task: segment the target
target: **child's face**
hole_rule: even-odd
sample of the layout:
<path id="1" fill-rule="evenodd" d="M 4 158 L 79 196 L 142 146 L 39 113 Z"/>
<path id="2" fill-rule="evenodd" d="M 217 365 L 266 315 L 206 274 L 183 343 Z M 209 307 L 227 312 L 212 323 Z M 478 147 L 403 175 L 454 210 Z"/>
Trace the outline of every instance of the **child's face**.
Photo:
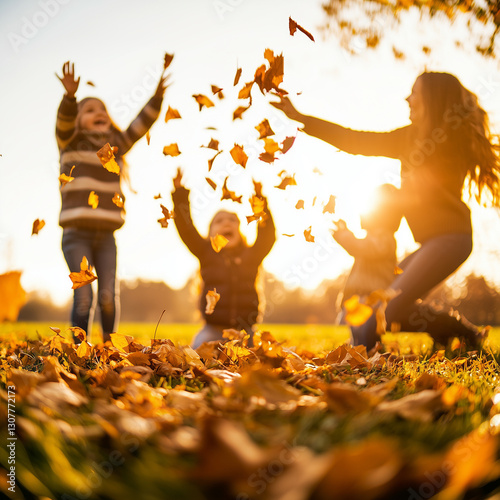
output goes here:
<path id="1" fill-rule="evenodd" d="M 84 103 L 79 111 L 79 124 L 81 129 L 90 131 L 103 132 L 109 132 L 111 125 L 111 121 L 103 103 L 96 99 L 90 99 Z"/>
<path id="2" fill-rule="evenodd" d="M 239 230 L 240 222 L 236 214 L 223 211 L 219 211 L 214 217 L 211 223 L 209 236 L 212 237 L 218 234 L 227 238 L 228 242 L 225 248 L 235 248 L 242 240 L 241 235 Z"/>

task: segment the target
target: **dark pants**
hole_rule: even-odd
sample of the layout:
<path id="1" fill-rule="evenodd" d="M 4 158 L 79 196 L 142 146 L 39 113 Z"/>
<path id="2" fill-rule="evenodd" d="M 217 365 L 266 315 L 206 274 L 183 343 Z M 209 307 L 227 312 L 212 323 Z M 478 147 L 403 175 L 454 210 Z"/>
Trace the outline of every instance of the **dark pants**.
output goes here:
<path id="1" fill-rule="evenodd" d="M 119 311 L 119 298 L 116 292 L 116 259 L 117 255 L 115 239 L 112 231 L 99 231 L 74 228 L 67 228 L 63 230 L 62 248 L 66 261 L 71 272 L 79 272 L 81 260 L 85 256 L 98 278 L 97 300 L 100 310 L 104 342 L 109 339 L 109 334 L 116 331 L 115 326 Z M 93 317 L 93 294 L 92 285 L 90 284 L 74 290 L 74 300 L 71 315 L 72 325 L 82 328 L 89 335 Z"/>
<path id="2" fill-rule="evenodd" d="M 386 311 L 386 317 L 388 328 L 393 323 L 399 323 L 401 331 L 412 332 L 425 332 L 429 334 L 436 340 L 441 342 L 456 336 L 470 338 L 474 337 L 477 329 L 469 323 L 444 311 L 438 311 L 421 303 L 420 299 L 424 298 L 431 290 L 454 272 L 468 257 L 472 250 L 472 236 L 468 234 L 460 234 L 456 233 L 438 236 L 427 241 L 416 251 L 403 260 L 400 266 L 403 271 L 394 281 L 389 288 L 400 291 L 399 295 L 389 302 Z M 376 319 L 374 314 L 366 323 L 353 331 L 353 345 L 363 344 L 369 349 L 374 346 L 378 338 L 376 332 Z"/>

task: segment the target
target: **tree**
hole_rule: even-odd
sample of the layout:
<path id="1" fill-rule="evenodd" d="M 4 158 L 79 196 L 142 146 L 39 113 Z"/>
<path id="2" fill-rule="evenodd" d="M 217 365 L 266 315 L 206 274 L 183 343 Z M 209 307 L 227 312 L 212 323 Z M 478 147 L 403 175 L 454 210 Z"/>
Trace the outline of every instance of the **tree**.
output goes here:
<path id="1" fill-rule="evenodd" d="M 322 5 L 327 19 L 323 29 L 326 33 L 332 33 L 339 37 L 343 47 L 353 52 L 351 42 L 355 39 L 360 40 L 364 43 L 366 48 L 376 48 L 381 40 L 386 34 L 389 23 L 399 24 L 405 14 L 413 12 L 418 13 L 422 20 L 432 20 L 443 19 L 453 23 L 462 15 L 467 22 L 467 26 L 472 34 L 474 26 L 481 25 L 483 33 L 476 40 L 476 48 L 482 55 L 495 57 L 495 43 L 500 27 L 500 5 L 498 0 L 325 0 Z M 398 48 L 392 47 L 396 58 L 405 56 Z M 424 51 L 431 50 L 427 47 L 422 47 Z"/>

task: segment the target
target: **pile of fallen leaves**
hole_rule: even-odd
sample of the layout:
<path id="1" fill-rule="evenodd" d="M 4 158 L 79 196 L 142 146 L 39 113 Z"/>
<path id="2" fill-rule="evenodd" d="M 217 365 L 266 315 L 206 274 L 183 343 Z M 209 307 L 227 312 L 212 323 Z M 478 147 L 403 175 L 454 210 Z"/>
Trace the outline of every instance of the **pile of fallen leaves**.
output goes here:
<path id="1" fill-rule="evenodd" d="M 73 498 L 210 499 L 247 499 L 300 500 L 310 499 L 481 498 L 500 484 L 497 393 L 498 363 L 492 354 L 466 353 L 452 358 L 440 350 L 428 358 L 376 352 L 368 355 L 364 347 L 344 345 L 324 354 L 302 351 L 277 342 L 269 332 L 257 332 L 252 348 L 241 333 L 229 329 L 226 343 L 206 343 L 196 350 L 167 340 L 154 340 L 143 346 L 132 337 L 113 333 L 111 343 L 92 345 L 85 340 L 77 347 L 60 334 L 37 340 L 4 339 L 1 345 L 1 416 L 7 418 L 7 387 L 15 386 L 16 498 Z M 1 463 L 7 470 L 6 429 L 2 427 Z M 6 482 L 2 477 L 2 487 L 7 495 Z"/>

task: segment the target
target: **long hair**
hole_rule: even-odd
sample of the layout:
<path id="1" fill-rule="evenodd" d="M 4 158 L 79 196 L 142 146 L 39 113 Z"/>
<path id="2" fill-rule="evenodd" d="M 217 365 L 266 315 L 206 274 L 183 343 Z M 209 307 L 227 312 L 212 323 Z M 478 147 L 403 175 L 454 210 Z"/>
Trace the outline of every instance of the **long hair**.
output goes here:
<path id="1" fill-rule="evenodd" d="M 436 145 L 436 150 L 456 160 L 456 166 L 465 160 L 467 167 L 465 174 L 469 185 L 469 195 L 474 196 L 479 203 L 486 191 L 493 206 L 500 207 L 500 163 L 498 139 L 490 132 L 488 116 L 485 110 L 479 105 L 477 96 L 463 86 L 455 76 L 447 73 L 425 72 L 419 76 L 422 86 L 422 95 L 425 108 L 425 122 L 423 135 L 430 138 L 433 131 L 440 130 L 444 132 L 445 141 Z"/>

